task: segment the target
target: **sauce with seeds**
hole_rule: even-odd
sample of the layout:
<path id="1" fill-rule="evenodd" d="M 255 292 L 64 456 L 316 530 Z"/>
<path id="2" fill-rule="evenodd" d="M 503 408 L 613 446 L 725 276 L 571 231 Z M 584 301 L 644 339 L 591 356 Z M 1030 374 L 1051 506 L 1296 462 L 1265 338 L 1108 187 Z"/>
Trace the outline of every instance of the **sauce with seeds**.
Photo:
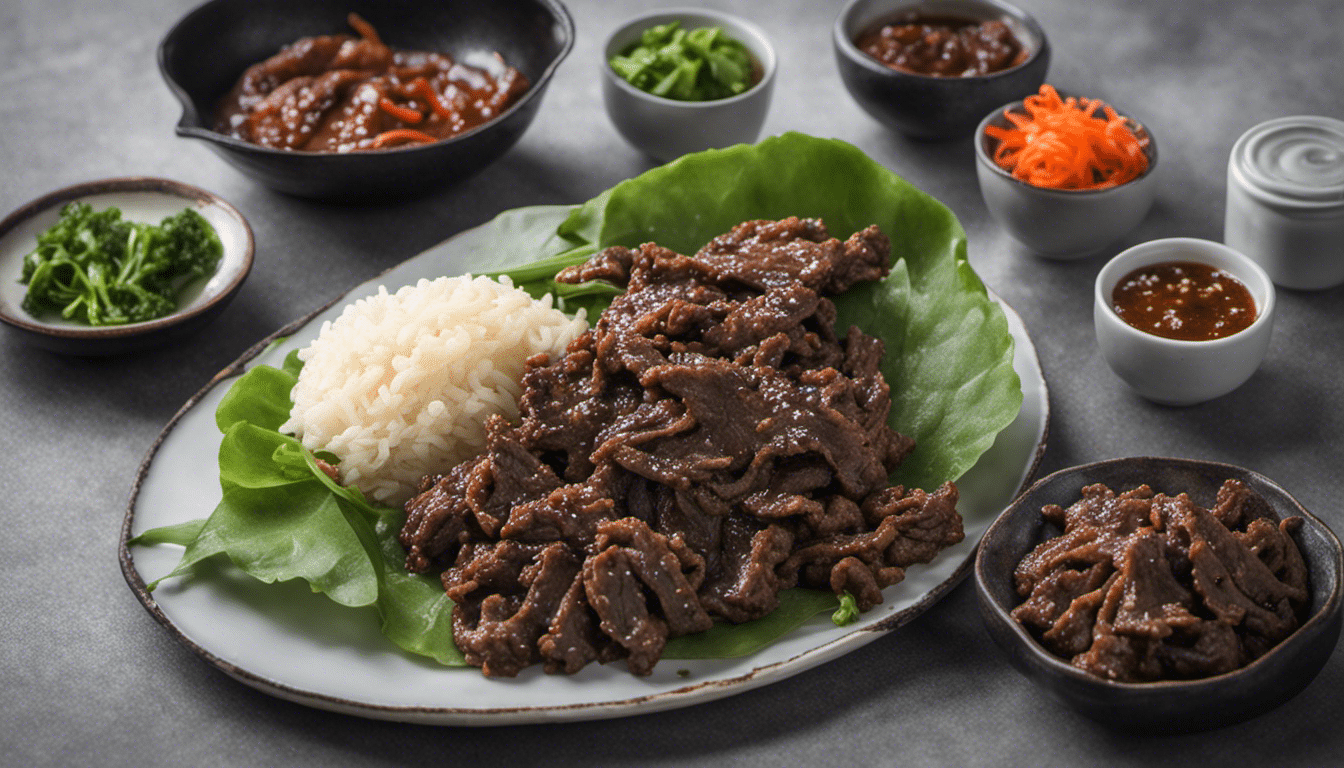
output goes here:
<path id="1" fill-rule="evenodd" d="M 1112 307 L 1124 322 L 1138 329 L 1161 337 L 1189 341 L 1206 341 L 1230 336 L 1250 326 L 1259 314 L 1249 290 L 1239 281 L 1226 272 L 1204 264 L 1192 262 L 1165 262 L 1132 271 L 1120 280 L 1112 294 Z"/>

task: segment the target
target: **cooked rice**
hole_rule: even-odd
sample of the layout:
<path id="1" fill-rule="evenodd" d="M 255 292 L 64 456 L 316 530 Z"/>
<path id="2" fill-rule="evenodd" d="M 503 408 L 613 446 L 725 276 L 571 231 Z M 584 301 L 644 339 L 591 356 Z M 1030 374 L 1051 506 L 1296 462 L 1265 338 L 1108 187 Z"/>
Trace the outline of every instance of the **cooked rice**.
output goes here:
<path id="1" fill-rule="evenodd" d="M 574 319 L 553 308 L 550 295 L 537 301 L 507 280 L 465 276 L 420 281 L 391 295 L 381 285 L 377 294 L 350 304 L 336 320 L 323 323 L 318 339 L 298 353 L 305 364 L 291 395 L 294 405 L 281 431 L 296 435 L 309 450 L 326 450 L 338 456 L 341 482 L 357 486 L 368 496 L 387 505 L 404 504 L 425 474 L 444 471 L 484 450 L 484 420 L 494 413 L 516 421 L 525 361 L 537 353 L 561 354 L 570 341 L 588 329 L 582 313 Z"/>

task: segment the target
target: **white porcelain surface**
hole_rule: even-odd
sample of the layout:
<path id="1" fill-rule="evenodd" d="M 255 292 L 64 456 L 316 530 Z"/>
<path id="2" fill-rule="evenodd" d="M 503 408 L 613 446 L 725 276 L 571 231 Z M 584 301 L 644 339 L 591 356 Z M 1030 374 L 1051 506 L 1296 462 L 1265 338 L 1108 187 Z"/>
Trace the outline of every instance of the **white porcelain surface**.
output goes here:
<path id="1" fill-rule="evenodd" d="M 1165 405 L 1192 405 L 1226 394 L 1244 383 L 1259 368 L 1268 348 L 1274 319 L 1275 289 L 1266 272 L 1248 257 L 1220 243 L 1192 238 L 1169 238 L 1142 243 L 1117 255 L 1102 268 L 1095 281 L 1094 322 L 1099 349 L 1104 360 L 1120 378 L 1145 398 Z M 1249 327 L 1233 335 L 1206 341 L 1189 341 L 1170 339 L 1147 333 L 1127 324 L 1112 308 L 1111 297 L 1118 282 L 1131 271 L 1167 261 L 1192 261 L 1206 264 L 1229 273 L 1248 287 L 1257 308 L 1257 318 Z"/>
<path id="2" fill-rule="evenodd" d="M 166 180 L 133 177 L 85 183 L 54 192 L 11 214 L 0 230 L 0 320 L 34 334 L 47 334 L 76 344 L 81 340 L 117 339 L 153 332 L 194 318 L 225 294 L 238 288 L 253 264 L 253 242 L 250 228 L 237 209 L 205 191 Z M 184 286 L 177 311 L 168 316 L 144 322 L 113 326 L 94 326 L 66 319 L 53 312 L 36 318 L 21 308 L 28 287 L 19 281 L 25 256 L 37 247 L 36 237 L 55 224 L 65 203 L 76 201 L 88 202 L 97 212 L 113 206 L 121 210 L 123 220 L 155 223 L 188 207 L 193 208 L 213 226 L 221 241 L 224 251 L 215 273 Z"/>
<path id="3" fill-rule="evenodd" d="M 1293 289 L 1323 289 L 1344 283 L 1344 121 L 1320 116 L 1290 116 L 1267 121 L 1248 130 L 1233 146 L 1228 165 L 1224 242 L 1260 263 L 1276 284 Z"/>
<path id="4" fill-rule="evenodd" d="M 669 8 L 639 16 L 624 23 L 611 34 L 604 45 L 601 63 L 604 101 L 608 115 L 620 134 L 631 144 L 659 161 L 668 161 L 687 153 L 756 141 L 771 103 L 777 65 L 775 50 L 761 28 L 745 19 L 709 9 L 693 8 Z M 676 20 L 686 29 L 716 26 L 745 46 L 762 68 L 761 80 L 744 93 L 729 98 L 702 102 L 667 99 L 639 90 L 615 74 L 607 62 L 638 39 L 645 29 Z"/>
<path id="5" fill-rule="evenodd" d="M 1043 449 L 1048 417 L 1048 395 L 1035 350 L 1018 315 L 1002 303 L 1015 344 L 1014 366 L 1022 381 L 1024 401 L 1020 412 L 973 468 L 958 481 L 966 534 L 964 542 L 941 552 L 931 564 L 909 568 L 905 581 L 883 591 L 884 602 L 849 626 L 837 627 L 823 614 L 755 655 L 735 659 L 663 660 L 648 678 L 633 677 L 622 665 L 591 664 L 573 676 L 544 674 L 535 666 L 513 679 L 486 679 L 475 668 L 446 668 L 399 651 L 379 633 L 376 615 L 356 616 L 298 585 L 267 586 L 223 567 L 194 579 L 168 581 L 141 601 L 195 652 L 243 682 L 274 695 L 321 708 L 376 718 L 438 724 L 480 725 L 608 718 L 668 709 L 720 698 L 787 677 L 859 648 L 923 611 L 966 575 L 980 536 L 1028 482 Z M 129 533 L 205 517 L 219 501 L 217 458 L 220 436 L 214 422 L 214 410 L 233 381 L 230 377 L 200 394 L 166 431 L 132 502 Z M 381 283 L 392 291 L 417 279 L 496 267 L 495 254 L 479 229 L 468 231 L 358 287 L 254 358 L 254 362 L 278 365 L 289 352 L 314 340 L 323 321 L 336 317 L 347 301 L 373 293 Z M 179 547 L 131 547 L 129 564 L 144 583 L 170 572 L 181 555 Z M 560 218 L 570 210 L 556 206 Z"/>
<path id="6" fill-rule="evenodd" d="M 1141 176 L 1123 185 L 1101 190 L 1059 190 L 1036 187 L 1014 178 L 992 160 L 992 153 L 998 142 L 985 134 L 986 127 L 1008 125 L 1003 115 L 1006 108 L 1021 112 L 1021 101 L 994 110 L 980 123 L 974 138 L 977 177 L 983 198 L 990 213 L 1012 238 L 1042 257 L 1063 260 L 1086 258 L 1124 236 L 1140 224 L 1151 208 L 1156 193 L 1158 157 L 1155 139 L 1149 134 L 1149 167 Z"/>

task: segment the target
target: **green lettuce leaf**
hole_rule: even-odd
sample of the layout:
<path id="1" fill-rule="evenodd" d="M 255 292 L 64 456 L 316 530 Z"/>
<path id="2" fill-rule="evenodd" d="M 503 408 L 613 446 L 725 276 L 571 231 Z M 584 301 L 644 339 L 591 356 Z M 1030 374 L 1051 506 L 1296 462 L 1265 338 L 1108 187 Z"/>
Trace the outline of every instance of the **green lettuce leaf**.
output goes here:
<path id="1" fill-rule="evenodd" d="M 892 389 L 891 425 L 917 440 L 916 450 L 893 475 L 891 481 L 925 489 L 962 476 L 1017 414 L 1022 398 L 1007 321 L 967 263 L 965 234 L 949 210 L 846 143 L 787 133 L 762 143 L 694 154 L 618 185 L 580 206 L 524 208 L 504 213 L 485 226 L 489 265 L 511 265 L 496 272 L 536 296 L 551 292 L 565 311 L 585 308 L 593 319 L 618 291 L 607 284 L 561 285 L 552 280 L 558 271 L 612 245 L 635 246 L 649 240 L 687 254 L 743 220 L 795 216 L 822 217 L 833 235 L 842 238 L 875 222 L 891 237 L 893 266 L 887 279 L 853 289 L 836 300 L 840 334 L 854 323 L 886 343 L 883 371 Z M 403 513 L 371 505 L 356 491 L 331 482 L 297 441 L 276 431 L 289 415 L 289 394 L 301 364 L 292 353 L 281 368 L 255 366 L 223 397 L 215 417 L 225 437 L 219 455 L 224 498 L 209 520 L 145 532 L 134 543 L 182 543 L 188 548 L 173 576 L 189 572 L 194 563 L 221 552 L 250 575 L 267 582 L 299 578 L 343 605 L 378 605 L 385 634 L 402 648 L 455 666 L 464 663 L 451 643 L 450 603 L 435 580 L 404 572 L 398 536 Z M 781 593 L 779 610 L 759 620 L 738 625 L 719 623 L 708 632 L 670 640 L 664 658 L 723 658 L 752 653 L 842 602 L 828 592 L 796 589 Z"/>
<path id="2" fill-rule="evenodd" d="M 219 453 L 222 500 L 208 519 L 150 530 L 133 539 L 131 544 L 177 543 L 187 548 L 174 571 L 149 585 L 151 591 L 165 579 L 187 574 L 204 559 L 222 554 L 247 574 L 265 583 L 301 579 L 339 604 L 354 607 L 375 605 L 381 617 L 383 634 L 405 650 L 430 657 L 446 665 L 465 665 L 452 640 L 449 601 L 436 579 L 406 572 L 403 567 L 405 554 L 396 538 L 404 519 L 404 512 L 370 504 L 357 489 L 342 487 L 330 479 L 298 441 L 277 431 L 291 408 L 289 396 L 301 364 L 292 352 L 281 368 L 257 365 L 235 382 L 216 409 L 216 422 L 224 434 Z"/>

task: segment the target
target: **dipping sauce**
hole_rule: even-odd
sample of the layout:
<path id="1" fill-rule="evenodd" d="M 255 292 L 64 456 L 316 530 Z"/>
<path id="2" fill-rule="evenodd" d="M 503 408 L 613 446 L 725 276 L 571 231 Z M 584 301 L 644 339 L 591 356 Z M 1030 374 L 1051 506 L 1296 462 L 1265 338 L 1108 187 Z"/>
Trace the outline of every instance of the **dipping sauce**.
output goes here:
<path id="1" fill-rule="evenodd" d="M 1242 283 L 1227 273 L 1205 264 L 1192 262 L 1166 262 L 1131 271 L 1119 281 L 1112 295 L 1112 307 L 1120 318 L 1133 327 L 1160 337 L 1190 341 L 1206 341 L 1230 336 L 1250 326 L 1258 315 L 1252 294 Z"/>
<path id="2" fill-rule="evenodd" d="M 899 20 L 878 23 L 857 36 L 855 43 L 860 50 L 891 68 L 918 74 L 941 77 L 962 77 L 983 75 L 1005 70 L 1023 63 L 1030 54 L 1005 23 L 996 20 L 986 21 L 946 16 L 910 16 Z"/>
<path id="3" fill-rule="evenodd" d="M 353 13 L 348 22 L 361 36 L 357 38 L 346 34 L 302 38 L 270 58 L 249 68 L 220 104 L 216 113 L 216 130 L 235 138 L 276 149 L 341 153 L 431 143 L 457 135 L 496 118 L 529 87 L 527 78 L 497 55 L 488 68 L 464 65 L 445 53 L 393 50 L 383 43 L 372 26 Z"/>

